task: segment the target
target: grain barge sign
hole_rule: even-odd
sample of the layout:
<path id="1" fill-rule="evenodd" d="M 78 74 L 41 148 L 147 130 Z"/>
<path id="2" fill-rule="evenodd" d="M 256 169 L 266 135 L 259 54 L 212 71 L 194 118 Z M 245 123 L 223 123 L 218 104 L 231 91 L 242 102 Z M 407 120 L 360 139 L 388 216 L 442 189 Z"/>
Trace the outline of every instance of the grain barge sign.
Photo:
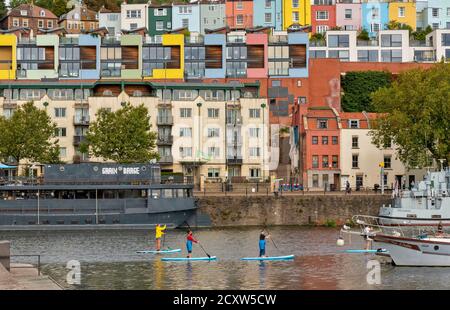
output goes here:
<path id="1" fill-rule="evenodd" d="M 160 178 L 160 168 L 158 165 L 148 164 L 114 164 L 92 163 L 82 163 L 80 164 L 52 165 L 45 165 L 44 177 L 45 183 L 60 182 L 91 182 L 89 183 L 96 182 L 133 182 L 137 181 L 154 182 L 159 182 Z"/>

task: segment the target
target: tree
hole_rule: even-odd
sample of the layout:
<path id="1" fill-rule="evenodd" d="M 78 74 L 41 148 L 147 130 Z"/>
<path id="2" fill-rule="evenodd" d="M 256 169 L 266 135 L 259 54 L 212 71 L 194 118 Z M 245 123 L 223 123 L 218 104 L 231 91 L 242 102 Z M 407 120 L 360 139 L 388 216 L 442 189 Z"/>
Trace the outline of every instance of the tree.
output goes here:
<path id="1" fill-rule="evenodd" d="M 421 30 L 418 30 L 412 33 L 414 40 L 420 41 L 424 41 L 426 40 L 426 36 L 433 31 L 432 27 L 428 25 L 425 29 Z"/>
<path id="2" fill-rule="evenodd" d="M 373 142 L 379 147 L 390 141 L 398 147 L 399 158 L 409 167 L 426 167 L 431 159 L 437 160 L 446 159 L 445 165 L 449 166 L 450 155 L 450 64 L 440 63 L 429 69 L 415 69 L 401 73 L 396 80 L 390 87 L 380 89 L 372 95 L 374 105 L 379 112 L 383 112 L 382 116 L 377 119 L 374 129 L 371 133 L 373 137 Z"/>
<path id="3" fill-rule="evenodd" d="M 358 33 L 357 39 L 363 41 L 369 41 L 370 39 L 368 31 L 366 29 L 362 29 L 359 34 Z"/>
<path id="4" fill-rule="evenodd" d="M 38 0 L 34 2 L 36 5 L 49 10 L 53 12 L 56 16 L 60 16 L 66 13 L 72 9 L 67 7 L 68 1 L 66 0 Z"/>
<path id="5" fill-rule="evenodd" d="M 11 8 L 15 8 L 22 4 L 25 4 L 30 2 L 30 0 L 10 0 L 10 4 L 9 7 Z"/>
<path id="6" fill-rule="evenodd" d="M 7 11 L 7 6 L 6 8 L 5 0 L 0 0 L 0 19 L 4 17 L 5 15 L 6 17 Z"/>
<path id="7" fill-rule="evenodd" d="M 394 20 L 390 20 L 386 26 L 386 28 L 389 30 L 408 30 L 410 35 L 412 32 L 413 34 L 413 30 L 414 31 L 412 27 L 406 24 L 400 23 Z"/>
<path id="8" fill-rule="evenodd" d="M 10 157 L 14 158 L 19 165 L 21 160 L 28 160 L 32 162 L 43 162 L 50 163 L 59 162 L 59 149 L 58 140 L 54 140 L 56 124 L 52 123 L 50 117 L 45 110 L 39 109 L 32 102 L 28 102 L 18 108 L 10 118 L 0 117 L 0 155 L 4 160 Z"/>
<path id="9" fill-rule="evenodd" d="M 153 159 L 160 158 L 156 150 L 155 152 L 157 134 L 151 130 L 150 117 L 147 109 L 143 104 L 136 107 L 126 103 L 122 108 L 115 112 L 104 109 L 100 109 L 96 115 L 97 120 L 90 125 L 89 131 L 86 136 L 86 142 L 81 145 L 81 152 L 86 153 L 88 151 L 96 157 L 100 157 L 106 160 L 111 160 L 121 163 L 128 163 L 147 162 Z"/>
<path id="10" fill-rule="evenodd" d="M 347 72 L 341 79 L 341 84 L 344 94 L 341 101 L 343 110 L 347 112 L 363 112 L 361 111 L 371 112 L 375 111 L 372 101 L 371 94 L 375 91 L 382 87 L 385 87 L 390 85 L 392 77 L 391 73 L 380 71 L 363 71 L 361 72 Z"/>

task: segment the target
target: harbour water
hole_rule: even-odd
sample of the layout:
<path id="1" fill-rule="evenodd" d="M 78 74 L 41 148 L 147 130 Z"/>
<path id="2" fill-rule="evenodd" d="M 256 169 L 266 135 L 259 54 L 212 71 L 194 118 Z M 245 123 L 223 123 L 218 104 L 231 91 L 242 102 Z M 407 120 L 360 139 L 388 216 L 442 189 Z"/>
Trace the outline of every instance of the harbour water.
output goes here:
<path id="1" fill-rule="evenodd" d="M 338 229 L 314 227 L 270 227 L 269 230 L 277 247 L 269 239 L 267 245 L 267 254 L 271 256 L 295 254 L 295 261 L 253 262 L 239 261 L 241 257 L 258 256 L 258 239 L 260 228 L 199 229 L 193 232 L 209 254 L 217 256 L 218 260 L 214 262 L 164 262 L 160 260 L 161 256 L 134 253 L 139 250 L 154 249 L 154 232 L 141 230 L 109 231 L 80 231 L 0 232 L 0 240 L 10 240 L 12 244 L 12 254 L 41 254 L 42 272 L 49 275 L 66 289 L 245 289 L 420 289 L 448 289 L 450 285 L 450 268 L 425 268 L 395 267 L 387 263 L 381 263 L 381 284 L 371 284 L 367 281 L 368 263 L 375 256 L 368 254 L 344 254 L 342 250 L 362 248 L 362 241 L 358 237 L 353 237 L 350 245 L 347 238 L 345 247 L 336 247 L 336 240 L 339 234 Z M 165 239 L 165 247 L 180 248 L 184 251 L 170 256 L 185 256 L 185 230 L 170 230 Z M 81 264 L 81 285 L 67 285 L 67 261 L 76 260 Z M 200 247 L 194 245 L 194 256 L 206 256 Z"/>

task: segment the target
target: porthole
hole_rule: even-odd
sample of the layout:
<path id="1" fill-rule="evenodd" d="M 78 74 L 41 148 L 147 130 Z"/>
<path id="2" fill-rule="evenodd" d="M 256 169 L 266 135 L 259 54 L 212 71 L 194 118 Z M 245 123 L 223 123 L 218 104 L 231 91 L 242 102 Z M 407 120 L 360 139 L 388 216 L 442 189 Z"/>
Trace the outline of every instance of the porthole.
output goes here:
<path id="1" fill-rule="evenodd" d="M 62 173 L 65 169 L 64 166 L 60 166 L 60 170 Z"/>
<path id="2" fill-rule="evenodd" d="M 94 166 L 93 169 L 96 173 L 98 170 L 98 166 Z"/>
<path id="3" fill-rule="evenodd" d="M 435 245 L 434 248 L 435 251 L 438 251 L 439 250 L 439 246 Z"/>
<path id="4" fill-rule="evenodd" d="M 148 170 L 147 169 L 146 166 L 142 166 L 141 170 L 144 171 Z"/>

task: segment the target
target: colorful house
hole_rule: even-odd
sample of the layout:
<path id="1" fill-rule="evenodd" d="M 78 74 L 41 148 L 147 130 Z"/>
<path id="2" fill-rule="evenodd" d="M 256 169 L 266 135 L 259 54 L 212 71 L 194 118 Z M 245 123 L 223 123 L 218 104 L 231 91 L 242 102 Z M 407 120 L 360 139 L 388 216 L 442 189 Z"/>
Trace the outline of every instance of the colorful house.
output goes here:
<path id="1" fill-rule="evenodd" d="M 421 14 L 423 21 L 420 21 L 424 29 L 429 25 L 435 29 L 450 29 L 450 0 L 428 0 L 428 4 L 423 10 Z"/>
<path id="2" fill-rule="evenodd" d="M 369 36 L 373 37 L 377 35 L 378 31 L 385 29 L 385 28 L 389 21 L 389 12 L 388 3 L 372 2 L 362 3 L 362 17 L 361 15 L 362 23 L 362 28 L 368 31 Z"/>
<path id="3" fill-rule="evenodd" d="M 205 0 L 200 2 L 200 33 L 204 34 L 206 29 L 209 30 L 213 30 L 225 27 L 226 23 L 226 6 L 224 0 L 217 0 L 213 1 Z"/>
<path id="4" fill-rule="evenodd" d="M 252 28 L 254 24 L 253 21 L 253 14 L 254 10 L 253 7 L 254 5 L 253 0 L 230 0 L 226 2 L 226 22 L 227 26 L 233 29 L 245 29 Z"/>
<path id="5" fill-rule="evenodd" d="M 9 79 L 15 79 L 16 75 L 16 54 L 17 38 L 14 34 L 4 35 L 0 36 L 0 80 Z"/>
<path id="6" fill-rule="evenodd" d="M 172 9 L 172 30 L 183 28 L 187 28 L 191 32 L 200 32 L 200 6 L 198 2 L 193 2 L 189 3 L 174 3 Z"/>
<path id="7" fill-rule="evenodd" d="M 163 34 L 168 31 L 172 30 L 172 6 L 169 4 L 164 4 L 160 5 L 148 5 L 148 32 L 149 36 L 159 36 Z"/>
<path id="8" fill-rule="evenodd" d="M 285 30 L 292 26 L 300 25 L 304 26 L 307 25 L 311 25 L 311 0 L 284 0 L 283 3 L 283 18 L 282 16 L 283 24 L 283 30 Z"/>
<path id="9" fill-rule="evenodd" d="M 340 27 L 343 30 L 360 30 L 362 22 L 361 17 L 361 3 L 342 3 L 338 2 L 340 3 L 336 3 L 336 26 Z"/>
<path id="10" fill-rule="evenodd" d="M 277 30 L 282 30 L 282 0 L 254 0 L 254 4 L 253 7 L 254 11 L 253 16 L 253 25 L 256 27 L 271 27 Z"/>
<path id="11" fill-rule="evenodd" d="M 121 34 L 121 13 L 119 9 L 115 11 L 110 10 L 105 8 L 106 7 L 102 7 L 99 11 L 98 15 L 99 17 L 99 28 L 105 28 L 108 30 L 108 34 L 112 36 L 117 36 Z"/>
<path id="12" fill-rule="evenodd" d="M 143 28 L 147 28 L 147 24 L 148 20 L 147 16 L 148 12 L 148 4 L 129 4 L 124 1 L 121 5 L 121 29 L 124 30 L 130 31 Z"/>
<path id="13" fill-rule="evenodd" d="M 412 29 L 416 30 L 416 1 L 408 0 L 410 1 L 397 1 L 389 3 L 389 20 L 398 22 L 402 24 L 409 25 Z"/>
<path id="14" fill-rule="evenodd" d="M 311 5 L 312 33 L 324 33 L 327 31 L 336 27 L 336 7 L 332 1 L 328 1 L 323 5 Z"/>
<path id="15" fill-rule="evenodd" d="M 65 29 L 68 33 L 73 34 L 77 34 L 81 33 L 85 31 L 93 31 L 99 27 L 98 18 L 98 13 L 90 9 L 84 4 L 80 1 L 81 2 L 76 2 L 74 8 L 66 14 L 61 15 L 58 22 L 59 26 Z"/>

